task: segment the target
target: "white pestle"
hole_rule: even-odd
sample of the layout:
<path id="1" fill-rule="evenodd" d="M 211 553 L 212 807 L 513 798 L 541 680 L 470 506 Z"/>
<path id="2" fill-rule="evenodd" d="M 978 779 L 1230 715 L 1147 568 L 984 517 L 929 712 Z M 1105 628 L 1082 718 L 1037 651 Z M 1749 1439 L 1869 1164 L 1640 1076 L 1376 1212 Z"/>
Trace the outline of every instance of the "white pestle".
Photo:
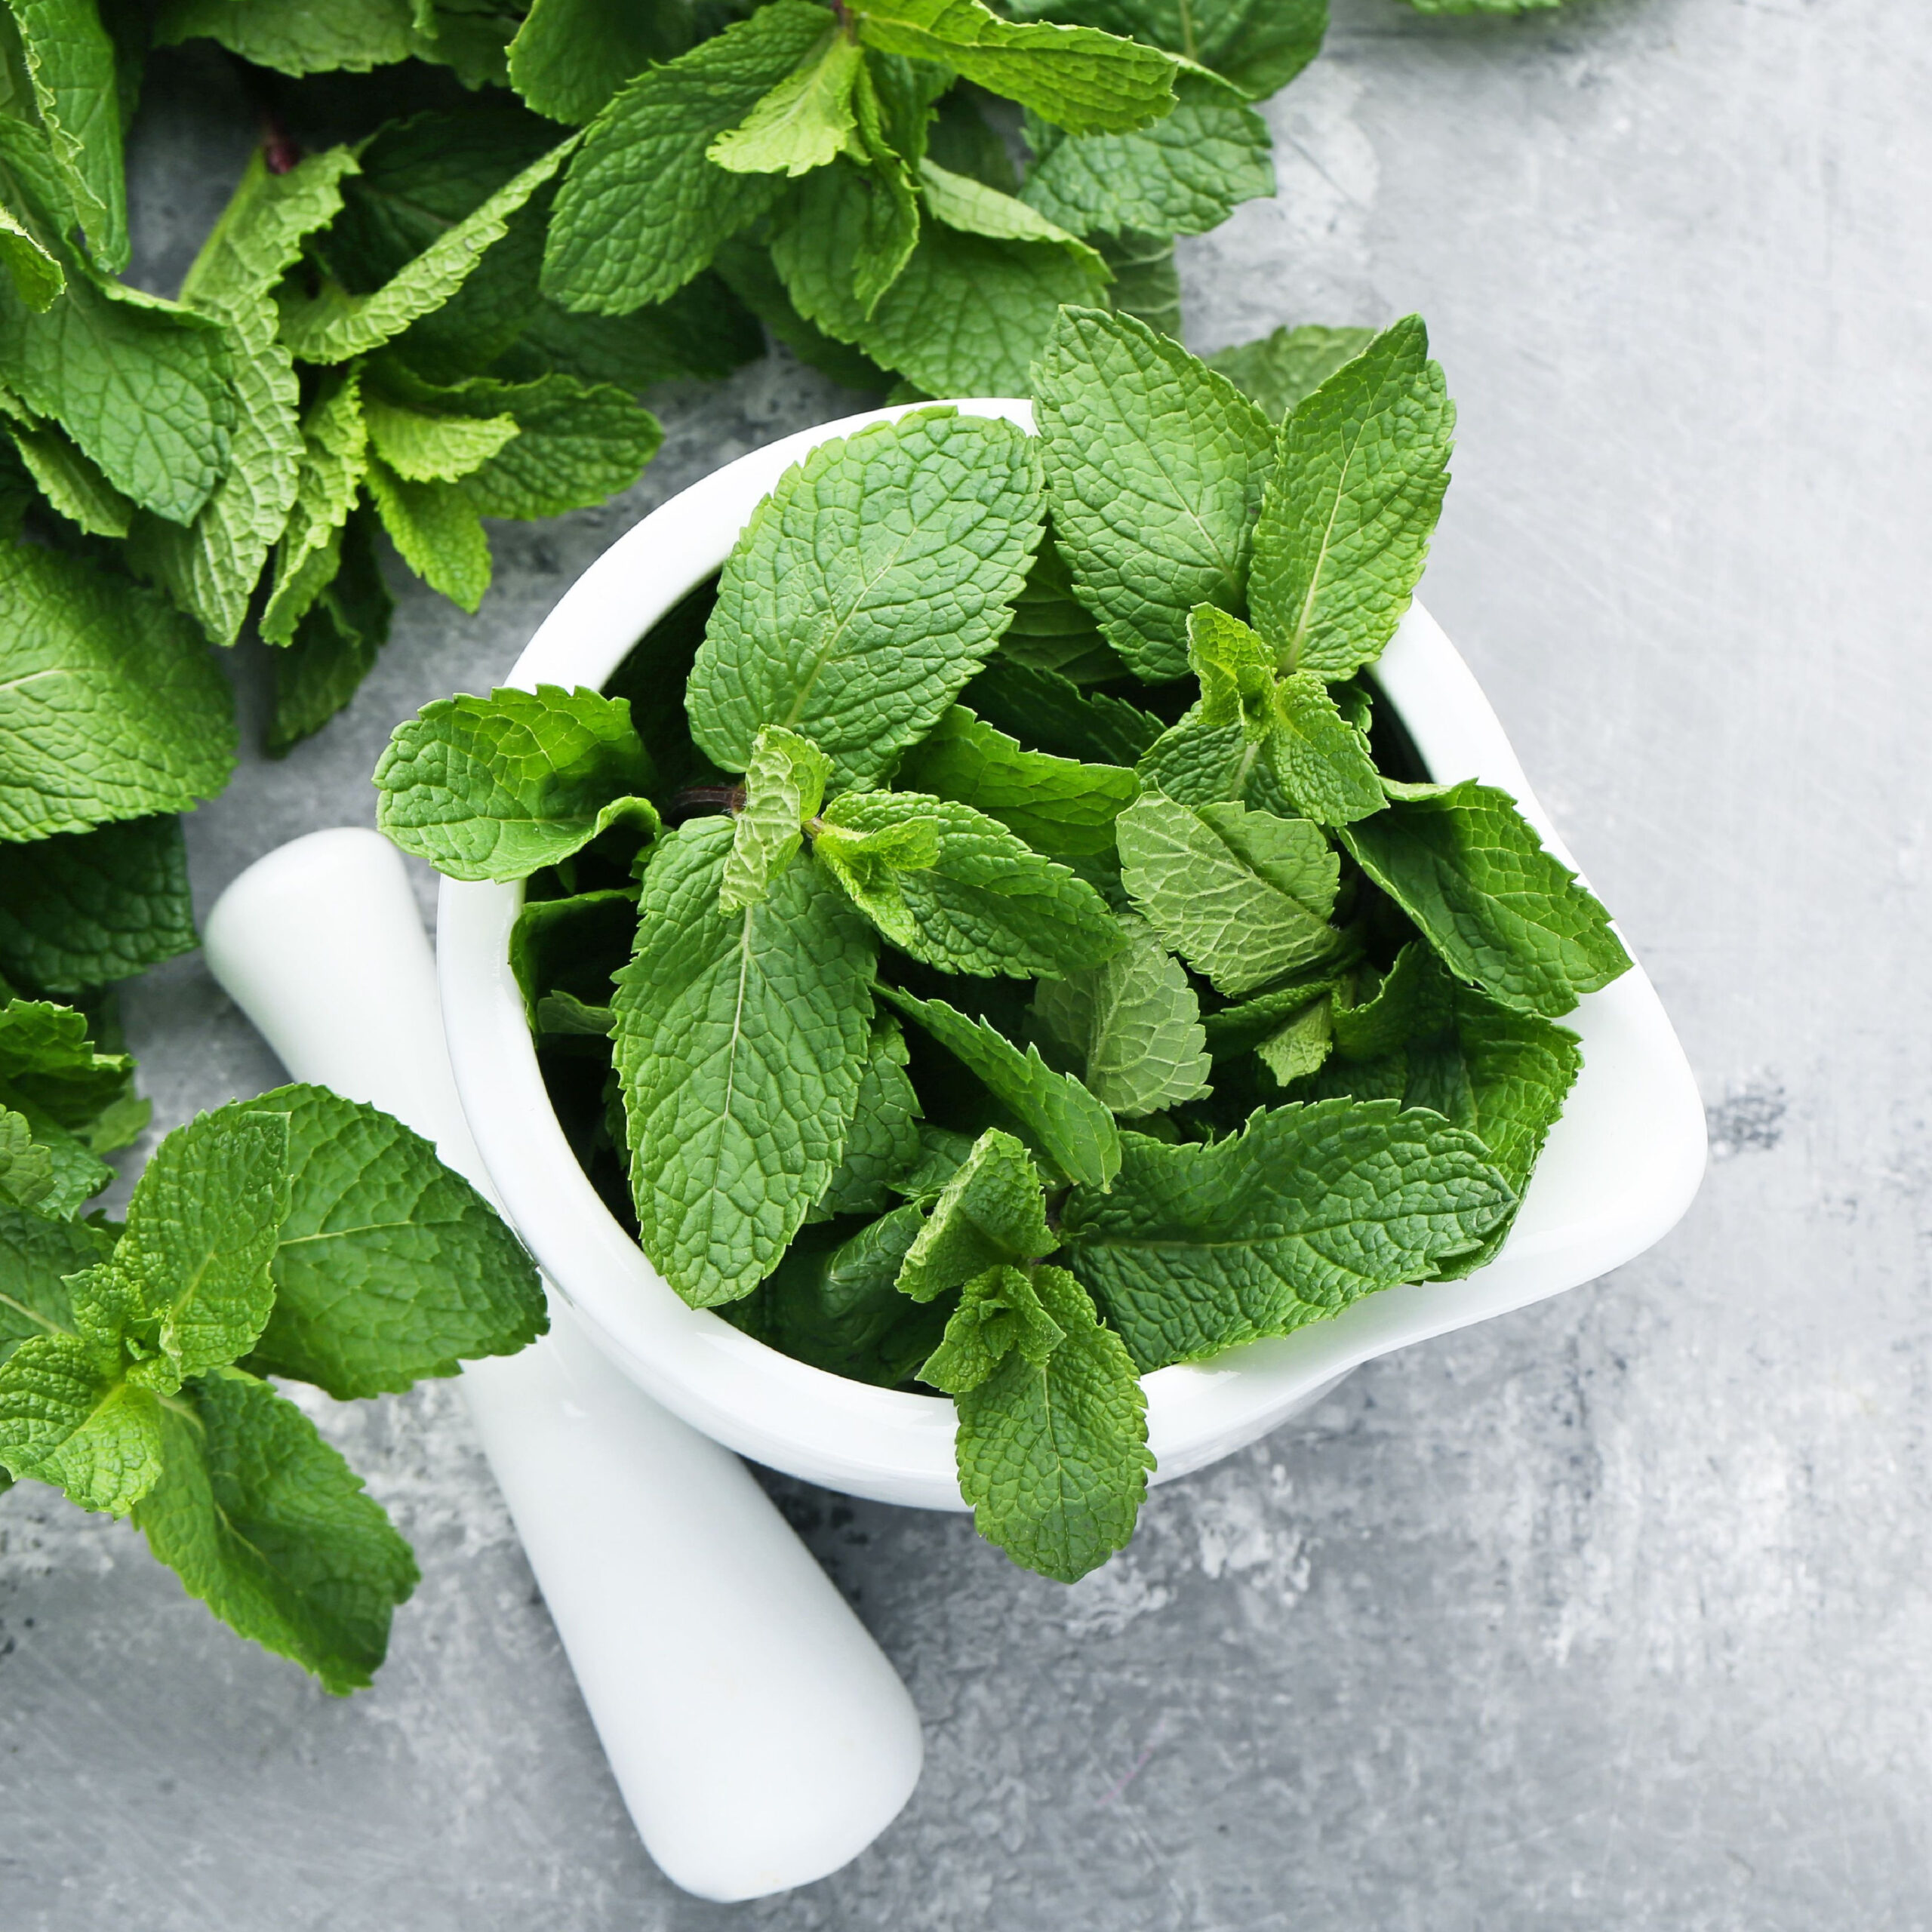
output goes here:
<path id="1" fill-rule="evenodd" d="M 595 1349 L 552 1287 L 549 1337 L 514 1356 L 472 1363 L 460 1377 L 474 1420 L 626 1804 L 650 1854 L 675 1884 L 709 1900 L 743 1901 L 812 1881 L 847 1863 L 884 1830 L 912 1794 L 923 1759 L 920 1724 L 905 1687 L 869 1635 L 737 1458 L 654 1404 Z M 450 1075 L 432 952 L 400 857 L 373 831 L 343 828 L 300 838 L 257 862 L 226 888 L 205 922 L 205 950 L 214 977 L 260 1029 L 292 1075 L 383 1108 L 435 1142 L 443 1160 L 495 1199 Z"/>

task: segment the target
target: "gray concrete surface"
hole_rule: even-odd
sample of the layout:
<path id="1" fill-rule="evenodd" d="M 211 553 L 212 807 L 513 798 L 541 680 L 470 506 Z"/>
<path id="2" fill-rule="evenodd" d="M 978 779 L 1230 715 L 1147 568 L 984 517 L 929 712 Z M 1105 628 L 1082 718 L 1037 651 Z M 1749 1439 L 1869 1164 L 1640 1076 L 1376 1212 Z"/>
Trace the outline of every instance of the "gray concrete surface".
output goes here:
<path id="1" fill-rule="evenodd" d="M 1186 251 L 1192 335 L 1205 349 L 1285 321 L 1373 321 L 1423 310 L 1463 411 L 1456 481 L 1425 595 L 1482 676 L 1539 786 L 1663 992 L 1708 1095 L 1718 1155 L 1702 1198 L 1675 1236 L 1608 1281 L 1360 1373 L 1309 1421 L 1155 1497 L 1127 1555 L 1070 1591 L 1017 1572 L 961 1522 L 775 1487 L 911 1683 L 928 1727 L 929 1767 L 902 1820 L 847 1871 L 790 1897 L 728 1910 L 678 1896 L 631 1835 L 496 1496 L 446 1386 L 325 1418 L 416 1542 L 426 1573 L 376 1690 L 343 1703 L 217 1629 L 121 1528 L 26 1491 L 0 1502 L 0 1921 L 11 1932 L 748 1927 L 1182 1932 L 1894 1932 L 1930 1925 L 1927 1417 L 1932 1375 L 1926 620 L 1932 20 L 1881 0 L 1592 0 L 1525 22 L 1422 22 L 1386 0 L 1341 0 L 1327 54 L 1274 106 L 1282 193 Z M 639 512 L 718 461 L 844 405 L 797 371 L 761 367 L 719 392 L 666 397 L 670 442 L 642 487 L 605 512 L 501 535 L 499 584 L 474 622 L 412 589 L 383 664 L 346 718 L 281 765 L 252 763 L 190 829 L 200 894 L 291 833 L 371 816 L 365 776 L 392 722 L 433 695 L 488 682 L 572 575 Z M 152 278 L 178 274 L 250 136 L 236 103 L 180 83 L 152 106 L 137 161 L 137 208 Z M 263 1051 L 191 961 L 136 989 L 133 1026 L 163 1124 L 275 1077 Z"/>

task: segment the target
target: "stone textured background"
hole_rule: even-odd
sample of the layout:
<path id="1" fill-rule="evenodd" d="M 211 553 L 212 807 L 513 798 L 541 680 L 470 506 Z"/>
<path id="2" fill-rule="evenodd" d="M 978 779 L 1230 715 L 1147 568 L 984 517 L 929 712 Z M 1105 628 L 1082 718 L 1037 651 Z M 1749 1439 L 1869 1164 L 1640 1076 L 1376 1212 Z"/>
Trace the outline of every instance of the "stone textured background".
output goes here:
<path id="1" fill-rule="evenodd" d="M 1340 0 L 1327 54 L 1272 107 L 1282 190 L 1185 254 L 1192 336 L 1204 350 L 1288 321 L 1375 322 L 1423 310 L 1462 410 L 1455 483 L 1424 595 L 1483 678 L 1539 788 L 1659 985 L 1706 1088 L 1716 1156 L 1703 1195 L 1672 1238 L 1608 1281 L 1359 1372 L 1307 1423 L 1155 1497 L 1128 1554 L 1070 1591 L 1017 1572 L 962 1522 L 777 1487 L 911 1684 L 928 1724 L 925 1780 L 897 1825 L 851 1867 L 814 1887 L 741 1909 L 690 1901 L 656 1875 L 629 1831 L 497 1497 L 447 1386 L 325 1418 L 415 1542 L 426 1571 L 376 1690 L 343 1703 L 217 1628 L 123 1529 L 25 1488 L 0 1502 L 0 1916 L 8 1932 L 771 1928 L 1186 1932 L 1906 1929 L 1930 1926 L 1927 1433 L 1932 1363 L 1926 628 L 1932 17 L 1884 0 L 1587 0 L 1524 22 L 1424 21 L 1385 0 Z M 366 775 L 392 724 L 433 695 L 488 686 L 573 575 L 640 513 L 722 460 L 853 403 L 794 368 L 765 365 L 721 390 L 665 396 L 669 443 L 641 488 L 602 512 L 500 534 L 499 583 L 475 621 L 412 586 L 386 658 L 348 716 L 281 765 L 252 763 L 190 829 L 203 905 L 245 863 L 297 832 L 372 816 Z M 253 132 L 214 63 L 158 67 L 134 165 L 146 279 L 171 288 L 226 193 Z M 131 1023 L 161 1126 L 278 1077 L 260 1045 L 190 960 L 135 989 Z"/>

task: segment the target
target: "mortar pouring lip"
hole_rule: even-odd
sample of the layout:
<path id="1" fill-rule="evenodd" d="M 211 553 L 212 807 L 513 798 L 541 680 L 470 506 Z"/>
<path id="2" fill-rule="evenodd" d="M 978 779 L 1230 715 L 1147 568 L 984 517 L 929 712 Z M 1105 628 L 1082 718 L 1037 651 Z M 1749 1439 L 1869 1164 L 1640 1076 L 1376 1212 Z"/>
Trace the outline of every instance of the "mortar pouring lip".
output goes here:
<path id="1" fill-rule="evenodd" d="M 577 1163 L 548 1100 L 507 954 L 522 887 L 443 881 L 438 908 L 439 971 L 452 1066 L 472 1132 L 512 1221 L 549 1276 L 621 1368 L 666 1407 L 743 1454 L 823 1486 L 899 1503 L 959 1510 L 949 1398 L 874 1388 L 794 1361 L 678 1299 L 606 1208 Z M 1640 963 L 1567 1019 L 1583 1041 L 1584 1070 L 1532 1178 L 1515 1226 L 1497 1258 L 1465 1281 L 1385 1290 L 1290 1337 L 1233 1349 L 1206 1363 L 1161 1368 L 1143 1378 L 1158 1483 L 1207 1466 L 1309 1406 L 1361 1362 L 1593 1280 L 1661 1239 L 1690 1204 L 1705 1166 L 1705 1121 L 1694 1076 Z M 640 636 L 722 563 L 752 509 L 787 469 L 818 444 L 927 405 L 871 411 L 798 433 L 724 465 L 680 492 L 617 540 L 563 595 L 503 682 L 602 687 Z M 1510 792 L 1558 857 L 1574 863 L 1530 789 L 1502 728 L 1468 668 L 1420 605 L 1414 605 L 1376 669 L 1377 680 L 1432 773 L 1450 780 L 1473 777 Z M 955 408 L 1032 428 L 1030 405 L 1011 399 L 970 399 Z"/>

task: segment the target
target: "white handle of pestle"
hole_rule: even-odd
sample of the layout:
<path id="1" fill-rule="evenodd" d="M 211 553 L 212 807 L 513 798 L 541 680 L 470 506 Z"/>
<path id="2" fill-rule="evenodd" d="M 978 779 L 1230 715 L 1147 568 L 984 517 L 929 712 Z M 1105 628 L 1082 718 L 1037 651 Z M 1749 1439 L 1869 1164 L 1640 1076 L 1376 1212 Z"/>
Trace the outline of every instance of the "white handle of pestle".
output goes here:
<path id="1" fill-rule="evenodd" d="M 918 1716 L 894 1668 L 737 1457 L 663 1411 L 601 1355 L 552 1288 L 550 1336 L 514 1356 L 473 1362 L 461 1378 L 478 1429 L 630 1814 L 650 1854 L 673 1882 L 703 1897 L 731 1902 L 763 1896 L 822 1878 L 854 1858 L 898 1814 L 918 1779 L 923 1750 Z M 376 832 L 346 828 L 314 833 L 271 852 L 230 884 L 206 920 L 204 948 L 214 976 L 262 1032 L 292 1075 L 384 1109 L 435 1142 L 444 1161 L 495 1198 L 464 1118 L 448 1064 L 432 953 L 401 859 Z"/>

